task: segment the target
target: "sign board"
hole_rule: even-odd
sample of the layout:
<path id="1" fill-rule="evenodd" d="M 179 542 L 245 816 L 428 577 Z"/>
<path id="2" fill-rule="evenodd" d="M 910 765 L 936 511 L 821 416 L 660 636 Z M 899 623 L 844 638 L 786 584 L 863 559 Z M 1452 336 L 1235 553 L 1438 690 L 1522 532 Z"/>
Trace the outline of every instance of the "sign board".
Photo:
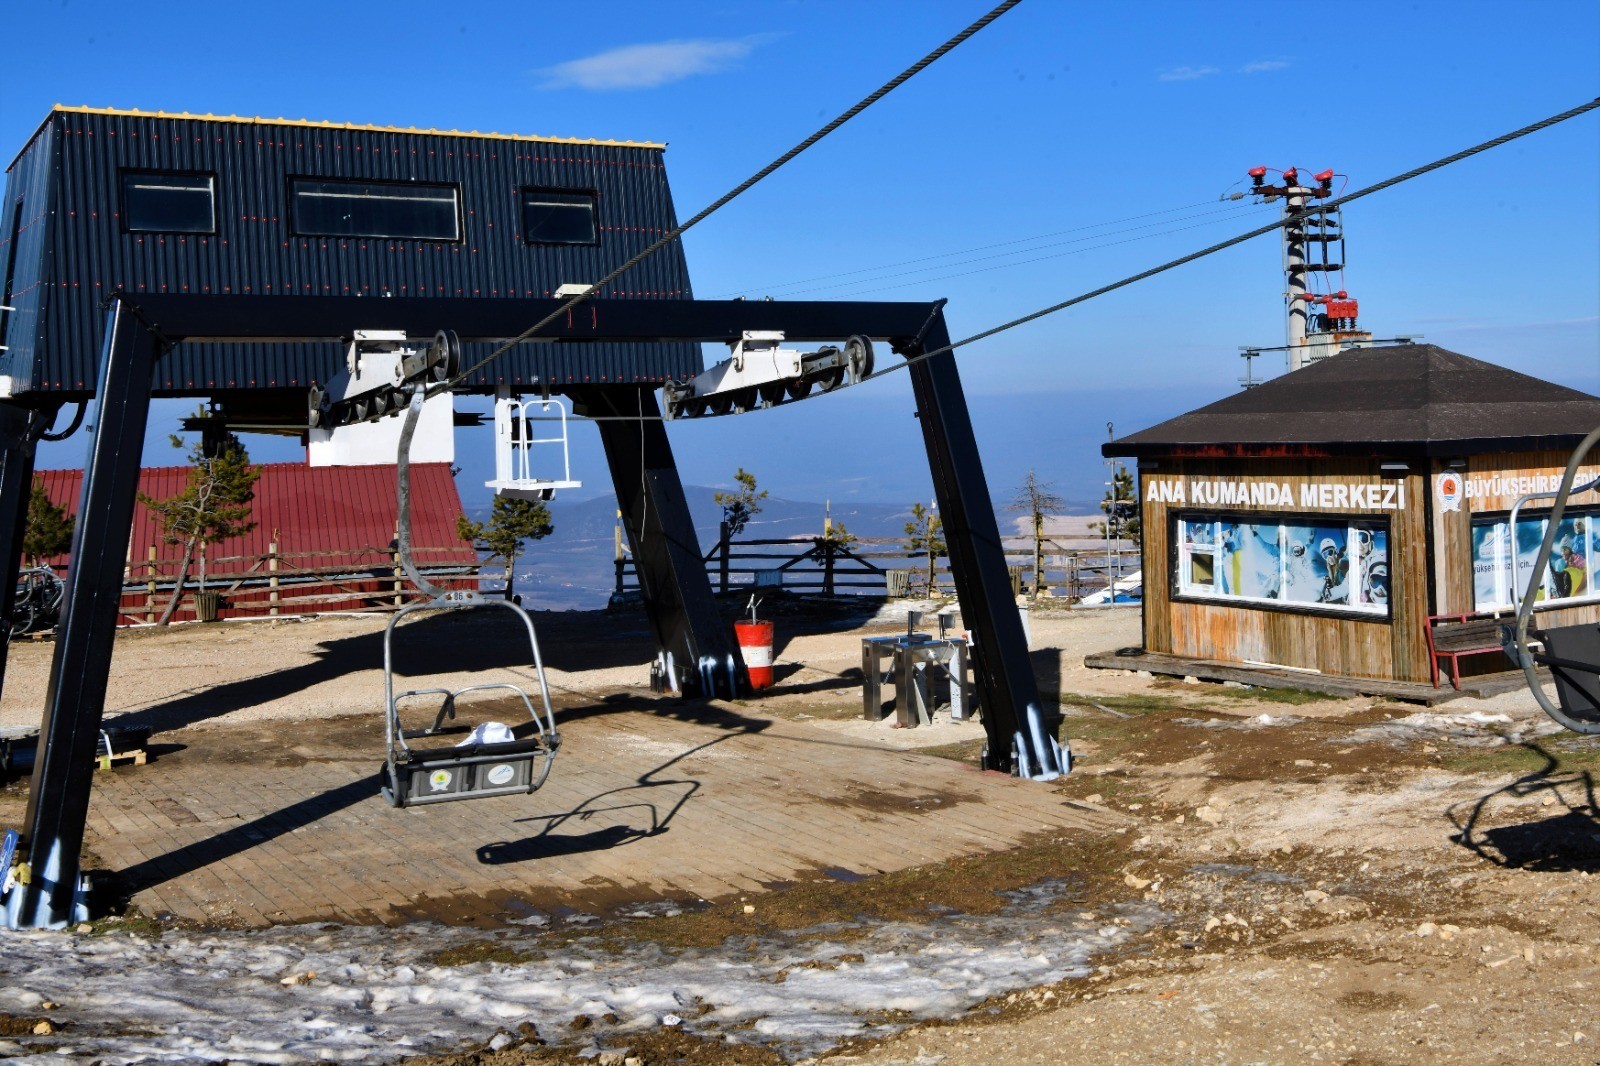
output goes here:
<path id="1" fill-rule="evenodd" d="M 1156 476 L 1147 478 L 1144 497 L 1146 503 L 1157 502 L 1182 506 L 1225 507 L 1258 507 L 1282 510 L 1401 511 L 1407 507 L 1405 480 L 1307 479 L 1287 480 L 1245 477 L 1224 478 L 1208 477 L 1177 478 Z"/>

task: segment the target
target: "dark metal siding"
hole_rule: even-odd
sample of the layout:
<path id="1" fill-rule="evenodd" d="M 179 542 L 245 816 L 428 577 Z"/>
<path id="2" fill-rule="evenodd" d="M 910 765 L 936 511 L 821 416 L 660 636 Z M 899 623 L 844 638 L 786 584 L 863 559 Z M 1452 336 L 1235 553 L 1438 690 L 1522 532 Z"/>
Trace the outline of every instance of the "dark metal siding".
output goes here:
<path id="1" fill-rule="evenodd" d="M 45 312 L 53 287 L 48 283 L 51 177 L 55 148 L 53 131 L 47 124 L 9 170 L 0 217 L 0 272 L 13 260 L 11 244 L 15 233 L 16 244 L 10 304 L 16 311 L 5 313 L 5 337 L 0 341 L 8 350 L 0 353 L 0 374 L 19 379 L 19 389 L 34 381 L 32 369 L 39 354 Z"/>
<path id="2" fill-rule="evenodd" d="M 562 283 L 594 281 L 677 223 L 660 150 L 638 146 L 572 144 L 231 121 L 56 112 L 51 123 L 60 143 L 59 206 L 49 222 L 57 260 L 44 327 L 51 343 L 23 374 L 35 389 L 92 390 L 103 325 L 100 301 L 112 291 L 215 293 L 548 297 Z M 295 176 L 448 183 L 460 187 L 463 240 L 454 243 L 293 236 L 286 203 L 288 179 Z M 303 386 L 330 378 L 342 362 L 342 351 L 325 344 L 185 345 L 163 358 L 156 386 L 163 393 L 200 393 L 230 388 Z M 479 386 L 651 381 L 697 373 L 702 362 L 696 345 L 524 345 L 473 381 Z M 214 235 L 123 233 L 117 177 L 122 168 L 215 173 L 218 230 Z M 601 238 L 598 246 L 529 246 L 521 239 L 519 190 L 526 185 L 595 189 Z M 654 255 L 598 297 L 602 299 L 690 297 L 690 283 L 681 245 Z M 438 327 L 470 332 L 470 322 L 440 322 Z M 469 360 L 487 353 L 488 347 L 470 346 Z"/>

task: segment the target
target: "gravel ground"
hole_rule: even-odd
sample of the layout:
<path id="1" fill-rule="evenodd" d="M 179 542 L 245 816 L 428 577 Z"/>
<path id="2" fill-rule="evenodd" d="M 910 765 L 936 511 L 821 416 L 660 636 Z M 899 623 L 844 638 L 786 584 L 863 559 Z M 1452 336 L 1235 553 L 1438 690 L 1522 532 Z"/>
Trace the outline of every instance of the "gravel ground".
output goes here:
<path id="1" fill-rule="evenodd" d="M 842 1046 L 825 1058 L 844 1063 L 976 1066 L 997 1061 L 1187 1063 L 1599 1063 L 1600 903 L 1600 740 L 1561 733 L 1524 693 L 1451 703 L 1434 712 L 1372 699 L 1335 700 L 1298 693 L 1178 682 L 1082 668 L 1082 655 L 1137 642 L 1138 612 L 1114 610 L 1033 619 L 1034 660 L 1043 690 L 1058 690 L 1077 769 L 1054 787 L 1066 802 L 1114 810 L 1132 826 L 1097 852 L 1110 871 L 1081 905 L 1102 909 L 1144 902 L 1171 916 L 1089 977 L 1016 992 L 959 1017 L 917 1025 L 886 1041 Z M 314 621 L 130 631 L 120 637 L 110 699 L 113 714 L 141 712 L 169 729 L 216 728 L 269 716 L 291 720 L 379 707 L 382 619 L 345 616 Z M 779 692 L 760 700 L 762 713 L 793 717 L 895 746 L 936 746 L 937 753 L 969 759 L 982 741 L 977 726 L 941 722 L 931 729 L 901 730 L 859 719 L 859 637 L 903 626 L 890 616 L 779 620 Z M 641 618 L 593 614 L 543 618 L 552 687 L 592 696 L 644 686 L 651 646 Z M 476 629 L 422 621 L 401 661 L 418 676 L 438 670 L 458 679 L 513 659 L 514 642 Z M 31 724 L 43 693 L 49 645 L 14 648 L 0 721 Z M 734 1044 L 635 1040 L 636 1063 L 748 1061 Z M 577 1062 L 577 1049 L 513 1047 L 441 1059 L 458 1065 Z M 629 935 L 650 938 L 648 922 Z"/>

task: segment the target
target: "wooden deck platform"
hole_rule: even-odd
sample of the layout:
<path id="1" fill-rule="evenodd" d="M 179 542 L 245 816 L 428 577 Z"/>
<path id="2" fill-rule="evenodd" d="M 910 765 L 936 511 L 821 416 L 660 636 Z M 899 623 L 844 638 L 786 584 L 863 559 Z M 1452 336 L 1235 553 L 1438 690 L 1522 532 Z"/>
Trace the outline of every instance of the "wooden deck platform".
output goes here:
<path id="1" fill-rule="evenodd" d="M 1212 681 L 1231 681 L 1259 687 L 1300 689 L 1340 697 L 1375 696 L 1433 706 L 1467 697 L 1484 698 L 1524 688 L 1525 681 L 1521 671 L 1511 671 L 1464 678 L 1458 691 L 1445 680 L 1436 688 L 1430 684 L 1317 673 L 1305 671 L 1252 666 L 1246 663 L 1196 659 L 1133 648 L 1087 655 L 1084 661 L 1088 668 L 1146 672 L 1160 676 L 1191 677 Z"/>
<path id="2" fill-rule="evenodd" d="M 740 708 L 700 707 L 627 699 L 559 714 L 564 745 L 548 784 L 538 794 L 395 811 L 377 795 L 381 733 L 375 716 L 309 722 L 217 725 L 163 735 L 186 746 L 164 752 L 158 742 L 151 764 L 96 775 L 87 846 L 102 866 L 119 873 L 141 910 L 206 922 L 251 926 L 324 920 L 390 924 L 425 917 L 453 923 L 490 924 L 545 914 L 618 912 L 642 903 L 744 896 L 800 879 L 830 876 L 844 880 L 1013 846 L 1041 833 L 1114 831 L 1122 822 L 1113 812 L 1066 801 L 1051 787 L 984 773 L 962 763 L 890 749 L 811 724 L 770 719 Z"/>

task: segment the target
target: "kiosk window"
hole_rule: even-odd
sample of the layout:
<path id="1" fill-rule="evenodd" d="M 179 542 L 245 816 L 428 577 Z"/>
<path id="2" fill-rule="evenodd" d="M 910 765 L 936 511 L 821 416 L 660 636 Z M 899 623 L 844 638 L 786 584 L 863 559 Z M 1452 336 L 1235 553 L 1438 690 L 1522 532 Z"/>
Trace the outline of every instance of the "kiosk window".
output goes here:
<path id="1" fill-rule="evenodd" d="M 1390 595 L 1387 525 L 1380 522 L 1339 520 L 1243 520 L 1218 516 L 1190 515 L 1177 518 L 1177 593 L 1192 597 L 1276 604 L 1311 610 L 1337 609 L 1387 615 Z"/>
<path id="2" fill-rule="evenodd" d="M 522 219 L 524 240 L 530 244 L 598 244 L 595 216 L 595 193 L 579 191 L 560 191 L 525 187 L 522 191 Z"/>
<path id="3" fill-rule="evenodd" d="M 1600 600 L 1591 576 L 1590 563 L 1600 551 L 1600 508 L 1567 508 L 1556 531 L 1551 557 L 1542 574 L 1534 574 L 1533 567 L 1549 523 L 1548 515 L 1519 513 L 1514 537 L 1509 527 L 1509 515 L 1475 519 L 1471 526 L 1474 576 L 1474 606 L 1479 612 L 1516 607 L 1532 582 L 1536 582 L 1536 600 L 1541 604 Z"/>
<path id="4" fill-rule="evenodd" d="M 299 235 L 454 241 L 460 238 L 458 193 L 454 186 L 402 183 L 342 181 L 302 178 L 291 181 L 290 195 L 294 230 Z"/>
<path id="5" fill-rule="evenodd" d="M 215 233 L 214 176 L 207 174 L 182 174 L 130 171 L 121 173 L 122 217 L 124 228 L 132 232 Z"/>

